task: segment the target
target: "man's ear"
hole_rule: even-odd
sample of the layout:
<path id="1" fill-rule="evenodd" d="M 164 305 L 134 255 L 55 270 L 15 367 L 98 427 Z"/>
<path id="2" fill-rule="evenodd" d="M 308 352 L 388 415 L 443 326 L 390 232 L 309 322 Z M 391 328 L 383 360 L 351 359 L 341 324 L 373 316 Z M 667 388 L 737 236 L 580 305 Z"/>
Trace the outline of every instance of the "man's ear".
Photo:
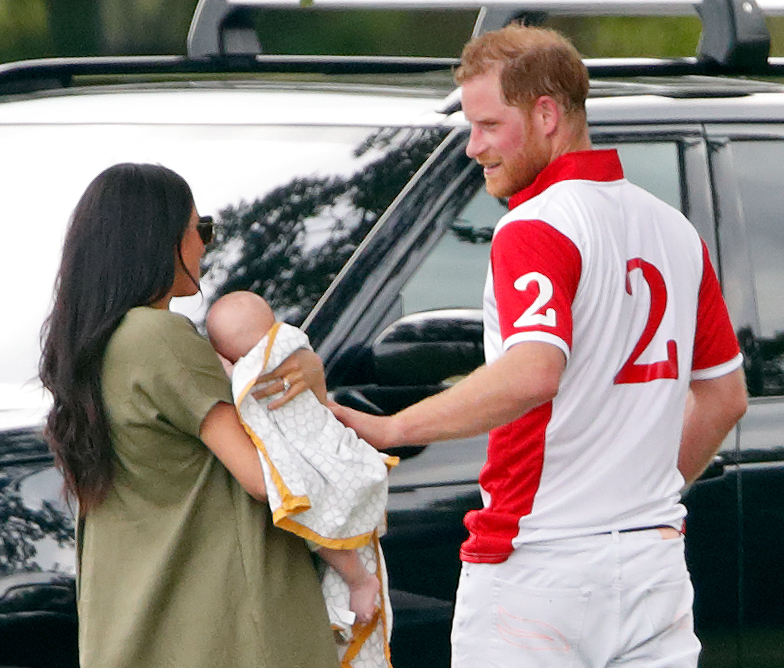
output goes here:
<path id="1" fill-rule="evenodd" d="M 551 96 L 543 95 L 538 98 L 534 103 L 532 113 L 539 130 L 545 136 L 550 136 L 555 132 L 559 125 L 563 115 L 563 111 L 558 103 Z"/>

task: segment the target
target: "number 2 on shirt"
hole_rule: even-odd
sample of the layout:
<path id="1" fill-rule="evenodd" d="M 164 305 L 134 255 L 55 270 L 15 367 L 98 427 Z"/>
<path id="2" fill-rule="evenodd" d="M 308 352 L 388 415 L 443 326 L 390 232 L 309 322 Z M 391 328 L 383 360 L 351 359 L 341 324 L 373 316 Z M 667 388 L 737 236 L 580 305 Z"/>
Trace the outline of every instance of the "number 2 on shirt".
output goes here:
<path id="1" fill-rule="evenodd" d="M 662 321 L 667 306 L 667 288 L 661 272 L 652 264 L 638 257 L 627 261 L 626 291 L 631 295 L 632 291 L 629 275 L 635 270 L 642 270 L 642 275 L 650 290 L 650 309 L 645 327 L 631 354 L 615 377 L 614 384 L 622 384 L 643 383 L 658 379 L 678 379 L 677 344 L 675 340 L 667 340 L 667 359 L 649 364 L 638 364 L 637 361 L 653 339 Z"/>
<path id="2" fill-rule="evenodd" d="M 538 313 L 550 300 L 554 294 L 552 283 L 549 278 L 538 272 L 529 272 L 516 279 L 513 285 L 516 291 L 524 292 L 532 281 L 536 283 L 539 291 L 536 298 L 517 320 L 512 324 L 516 328 L 520 328 L 538 325 L 556 327 L 556 314 L 555 309 L 549 308 L 543 313 Z"/>

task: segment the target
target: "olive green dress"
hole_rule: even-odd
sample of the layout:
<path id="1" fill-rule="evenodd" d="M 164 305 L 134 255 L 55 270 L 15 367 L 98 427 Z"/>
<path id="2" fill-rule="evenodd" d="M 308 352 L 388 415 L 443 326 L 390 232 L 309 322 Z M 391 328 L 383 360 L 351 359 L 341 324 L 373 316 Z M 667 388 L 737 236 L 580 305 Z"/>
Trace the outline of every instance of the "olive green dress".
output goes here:
<path id="1" fill-rule="evenodd" d="M 198 437 L 201 421 L 218 400 L 233 403 L 229 383 L 211 346 L 185 317 L 163 310 L 136 308 L 128 313 L 113 336 L 106 351 L 102 376 L 104 401 L 110 421 L 116 460 L 115 487 L 104 503 L 87 515 L 79 533 L 79 633 L 82 668 L 337 668 L 337 656 L 317 577 L 304 541 L 273 526 L 267 505 L 252 499 Z"/>

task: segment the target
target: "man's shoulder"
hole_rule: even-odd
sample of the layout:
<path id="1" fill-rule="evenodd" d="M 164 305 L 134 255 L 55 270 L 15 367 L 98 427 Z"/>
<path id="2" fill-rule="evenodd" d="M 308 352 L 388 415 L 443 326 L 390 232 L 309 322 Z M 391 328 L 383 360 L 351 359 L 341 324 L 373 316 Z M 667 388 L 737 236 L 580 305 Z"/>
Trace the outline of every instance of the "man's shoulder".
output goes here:
<path id="1" fill-rule="evenodd" d="M 521 203 L 511 209 L 499 219 L 494 230 L 494 237 L 498 236 L 503 229 L 507 234 L 513 230 L 521 235 L 535 234 L 535 228 L 543 223 L 571 237 L 574 226 L 580 223 L 579 219 L 565 200 L 573 186 L 571 182 L 559 182 L 551 186 L 536 196 Z"/>

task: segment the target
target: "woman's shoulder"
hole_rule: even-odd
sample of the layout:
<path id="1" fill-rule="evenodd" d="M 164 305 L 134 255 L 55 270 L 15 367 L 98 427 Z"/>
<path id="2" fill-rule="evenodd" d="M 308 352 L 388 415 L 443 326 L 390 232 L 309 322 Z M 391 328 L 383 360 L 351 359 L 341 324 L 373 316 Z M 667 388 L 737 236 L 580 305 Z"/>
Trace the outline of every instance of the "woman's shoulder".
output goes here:
<path id="1" fill-rule="evenodd" d="M 131 349 L 141 353 L 146 350 L 153 351 L 162 347 L 169 349 L 178 349 L 182 347 L 210 345 L 198 332 L 195 326 L 188 318 L 183 315 L 163 309 L 157 309 L 149 307 L 137 307 L 128 311 L 118 326 L 112 338 L 111 346 L 116 348 Z"/>
<path id="2" fill-rule="evenodd" d="M 198 335 L 195 325 L 184 315 L 164 309 L 160 309 L 144 306 L 131 308 L 126 314 L 117 329 L 128 330 L 129 333 L 137 331 L 145 332 L 149 335 L 156 332 L 179 331 Z"/>
<path id="3" fill-rule="evenodd" d="M 194 329 L 193 323 L 186 316 L 170 310 L 161 308 L 156 308 L 149 306 L 139 306 L 131 309 L 126 313 L 123 322 L 134 323 L 142 323 L 146 326 L 154 326 L 167 327 L 185 324 Z"/>

